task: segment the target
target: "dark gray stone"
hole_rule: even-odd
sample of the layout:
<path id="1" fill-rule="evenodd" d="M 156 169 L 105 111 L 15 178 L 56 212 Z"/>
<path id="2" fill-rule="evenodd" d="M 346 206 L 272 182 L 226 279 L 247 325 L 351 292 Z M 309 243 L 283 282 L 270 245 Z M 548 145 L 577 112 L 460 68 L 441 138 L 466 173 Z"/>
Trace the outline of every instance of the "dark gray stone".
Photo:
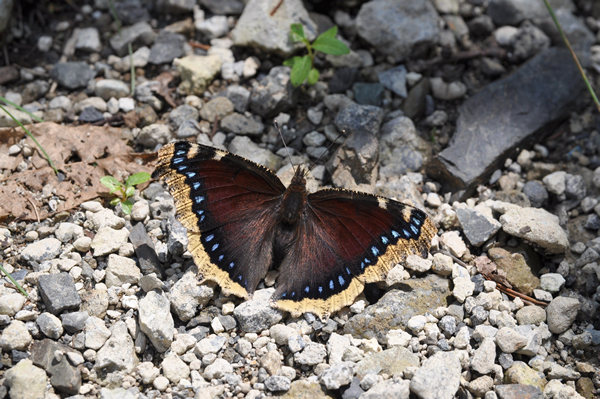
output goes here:
<path id="1" fill-rule="evenodd" d="M 134 224 L 130 230 L 129 240 L 133 244 L 140 269 L 144 275 L 152 273 L 156 273 L 159 277 L 163 275 L 162 267 L 155 250 L 153 241 L 148 235 L 144 225 L 142 222 Z M 158 190 L 162 190 L 162 186 L 153 186 Z M 144 192 L 147 194 L 152 185 Z"/>
<path id="2" fill-rule="evenodd" d="M 86 123 L 95 123 L 103 120 L 104 118 L 103 114 L 95 108 L 90 106 L 83 109 L 79 116 L 79 122 Z"/>
<path id="3" fill-rule="evenodd" d="M 243 1 L 235 0 L 199 0 L 199 3 L 204 7 L 211 11 L 211 13 L 218 15 L 239 15 L 243 11 L 244 5 Z"/>
<path id="4" fill-rule="evenodd" d="M 176 58 L 181 57 L 184 53 L 185 36 L 179 34 L 167 31 L 162 31 L 157 37 L 152 47 L 148 60 L 149 63 L 158 65 L 172 62 Z"/>
<path id="5" fill-rule="evenodd" d="M 405 115 L 413 120 L 421 116 L 425 113 L 426 105 L 427 102 L 426 99 L 430 89 L 429 79 L 423 77 L 416 85 L 411 88 L 405 101 L 404 102 L 404 111 Z"/>
<path id="6" fill-rule="evenodd" d="M 194 107 L 190 105 L 185 104 L 179 106 L 172 110 L 169 114 L 169 121 L 176 129 L 186 121 L 192 120 L 197 121 L 199 116 L 199 111 Z"/>
<path id="7" fill-rule="evenodd" d="M 501 167 L 507 157 L 515 155 L 518 148 L 525 148 L 532 143 L 540 141 L 551 128 L 568 116 L 575 102 L 585 87 L 567 49 L 551 48 L 543 51 L 508 77 L 492 83 L 464 102 L 459 109 L 456 131 L 448 147 L 440 153 L 428 167 L 428 173 L 444 184 L 444 189 L 458 192 L 459 197 L 464 198 L 472 193 L 477 184 L 484 182 L 493 171 Z"/>
<path id="8" fill-rule="evenodd" d="M 383 98 L 384 88 L 382 84 L 378 83 L 373 83 L 357 82 L 353 84 L 354 99 L 358 104 L 365 105 L 369 105 L 380 106 Z"/>
<path id="9" fill-rule="evenodd" d="M 382 0 L 373 0 L 362 4 L 356 19 L 356 28 L 358 35 L 375 47 L 378 51 L 391 57 L 396 60 L 401 60 L 407 57 L 418 48 L 421 51 L 437 42 L 439 34 L 438 21 L 439 17 L 431 2 L 427 1 L 406 2 Z"/>
<path id="10" fill-rule="evenodd" d="M 342 68 L 335 69 L 334 73 L 328 83 L 329 89 L 330 94 L 343 93 L 347 90 L 351 88 L 358 75 L 358 68 L 344 67 Z"/>
<path id="11" fill-rule="evenodd" d="M 68 89 L 75 89 L 83 87 L 86 87 L 89 81 L 94 78 L 95 72 L 84 62 L 66 62 L 62 63 L 57 63 L 50 72 L 50 76 L 57 81 L 59 85 Z"/>
<path id="12" fill-rule="evenodd" d="M 27 104 L 36 100 L 40 98 L 46 94 L 50 88 L 50 84 L 46 81 L 40 80 L 36 80 L 27 84 L 26 85 L 21 93 L 22 97 L 22 103 Z"/>
<path id="13" fill-rule="evenodd" d="M 87 312 L 83 311 L 74 312 L 66 313 L 61 314 L 61 318 L 62 324 L 64 328 L 68 333 L 73 334 L 83 330 L 85 326 L 85 323 L 89 316 Z"/>
<path id="14" fill-rule="evenodd" d="M 122 0 L 114 2 L 114 7 L 117 15 L 124 25 L 130 25 L 139 22 L 143 21 L 147 21 L 150 19 L 150 15 L 148 11 L 144 6 L 144 2 L 140 0 Z"/>
<path id="15" fill-rule="evenodd" d="M 542 207 L 547 201 L 549 196 L 547 191 L 545 187 L 541 182 L 536 180 L 532 180 L 525 183 L 523 187 L 523 192 L 529 200 L 532 207 Z"/>
<path id="16" fill-rule="evenodd" d="M 586 195 L 587 190 L 586 189 L 585 181 L 581 175 L 577 175 L 567 174 L 565 180 L 565 193 L 568 198 L 579 200 L 583 199 Z"/>
<path id="17" fill-rule="evenodd" d="M 389 69 L 385 71 L 378 73 L 378 78 L 380 82 L 386 89 L 390 90 L 400 97 L 405 98 L 407 95 L 406 80 L 406 76 L 407 72 L 405 67 L 401 65 L 394 68 Z"/>
<path id="18" fill-rule="evenodd" d="M 110 42 L 111 46 L 119 56 L 124 56 L 128 51 L 128 44 L 131 43 L 134 51 L 138 45 L 150 45 L 153 41 L 156 35 L 151 26 L 146 22 L 142 21 L 130 26 L 123 28 L 117 33 L 111 37 Z"/>
<path id="19" fill-rule="evenodd" d="M 226 97 L 233 103 L 235 111 L 243 114 L 246 110 L 248 105 L 250 95 L 250 91 L 243 86 L 235 85 L 229 85 L 226 89 L 219 94 Z"/>
<path id="20" fill-rule="evenodd" d="M 492 237 L 494 236 L 501 227 L 500 222 L 490 220 L 482 214 L 474 209 L 464 208 L 459 208 L 456 212 L 459 221 L 466 237 L 473 246 L 481 246 Z"/>
<path id="21" fill-rule="evenodd" d="M 249 101 L 250 110 L 262 117 L 271 117 L 275 116 L 281 112 L 291 108 L 295 100 L 293 88 L 291 84 L 289 75 L 290 71 L 288 67 L 273 67 L 267 76 L 260 80 L 258 84 L 252 89 Z"/>
<path id="22" fill-rule="evenodd" d="M 59 314 L 64 311 L 78 309 L 81 303 L 81 299 L 75 288 L 74 282 L 71 276 L 65 272 L 62 273 L 43 275 L 39 277 L 38 283 L 39 291 L 47 310 L 54 314 Z"/>
<path id="23" fill-rule="evenodd" d="M 541 391 L 538 387 L 532 385 L 518 384 L 509 384 L 505 385 L 496 385 L 495 388 L 496 393 L 499 399 L 519 399 L 523 398 L 534 399 L 542 399 L 543 395 Z"/>
<path id="24" fill-rule="evenodd" d="M 542 2 L 515 0 L 491 0 L 487 9 L 487 13 L 498 26 L 505 25 L 516 25 L 526 19 L 543 18 L 547 16 L 547 11 Z"/>
<path id="25" fill-rule="evenodd" d="M 377 136 L 383 117 L 383 112 L 381 108 L 369 105 L 360 105 L 352 103 L 339 111 L 335 118 L 334 122 L 339 131 L 344 131 L 349 137 L 338 150 L 332 162 L 332 166 L 337 169 L 341 167 L 348 169 L 356 184 L 373 184 L 376 178 L 376 166 L 379 154 L 379 146 Z M 354 188 L 352 183 L 344 183 L 336 181 L 338 173 L 333 172 L 335 184 L 342 184 L 347 188 Z"/>
<path id="26" fill-rule="evenodd" d="M 600 217 L 596 214 L 589 214 L 585 222 L 584 227 L 587 229 L 596 231 L 600 229 Z"/>
<path id="27" fill-rule="evenodd" d="M 82 356 L 79 352 L 67 345 L 61 344 L 48 339 L 34 342 L 31 348 L 31 359 L 34 364 L 42 368 L 51 376 L 50 382 L 57 391 L 70 395 L 74 395 L 78 393 L 82 380 L 80 370 L 69 363 L 67 354 L 71 352 Z"/>
<path id="28" fill-rule="evenodd" d="M 343 390 L 342 395 L 342 399 L 357 399 L 365 392 L 360 386 L 360 379 L 354 377 L 351 383 L 347 389 Z"/>
<path id="29" fill-rule="evenodd" d="M 250 135 L 254 136 L 261 135 L 264 130 L 264 126 L 261 122 L 254 119 L 238 113 L 232 113 L 222 118 L 220 125 L 225 131 L 232 132 L 236 134 Z"/>

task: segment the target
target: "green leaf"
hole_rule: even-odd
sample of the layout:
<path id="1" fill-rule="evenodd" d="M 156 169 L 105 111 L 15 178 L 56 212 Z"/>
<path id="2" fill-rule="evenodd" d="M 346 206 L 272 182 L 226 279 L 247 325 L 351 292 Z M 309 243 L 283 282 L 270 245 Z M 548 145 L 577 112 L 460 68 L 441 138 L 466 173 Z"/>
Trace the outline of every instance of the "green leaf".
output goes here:
<path id="1" fill-rule="evenodd" d="M 121 199 L 117 197 L 115 198 L 114 198 L 110 201 L 110 205 L 116 206 L 117 204 L 121 202 Z"/>
<path id="2" fill-rule="evenodd" d="M 126 215 L 129 215 L 131 213 L 133 204 L 128 200 L 121 202 L 121 207 L 123 211 Z"/>
<path id="3" fill-rule="evenodd" d="M 301 41 L 306 38 L 304 33 L 303 26 L 304 25 L 297 23 L 291 24 L 290 29 L 290 31 L 292 40 L 296 42 Z"/>
<path id="4" fill-rule="evenodd" d="M 134 195 L 135 191 L 135 190 L 134 186 L 127 186 L 125 193 L 125 197 L 128 198 Z"/>
<path id="5" fill-rule="evenodd" d="M 318 70 L 316 68 L 312 68 L 309 73 L 308 78 L 308 84 L 310 85 L 314 85 L 318 80 L 320 75 Z"/>
<path id="6" fill-rule="evenodd" d="M 126 185 L 129 186 L 133 186 L 146 182 L 151 179 L 150 178 L 150 174 L 146 172 L 141 172 L 130 175 L 126 181 Z"/>
<path id="7" fill-rule="evenodd" d="M 118 190 L 123 185 L 117 179 L 112 176 L 105 176 L 100 179 L 100 183 L 107 187 L 110 191 L 112 193 Z"/>
<path id="8" fill-rule="evenodd" d="M 293 67 L 296 62 L 302 57 L 299 56 L 294 56 L 294 57 L 284 60 L 283 64 L 284 66 Z"/>
<path id="9" fill-rule="evenodd" d="M 326 37 L 321 36 L 317 38 L 313 44 L 313 48 L 326 54 L 337 55 L 342 55 L 347 54 L 351 51 L 344 43 L 334 37 L 324 36 Z"/>
<path id="10" fill-rule="evenodd" d="M 317 40 L 322 37 L 333 37 L 333 38 L 337 35 L 338 29 L 338 27 L 337 26 L 333 26 L 333 27 L 324 32 L 318 36 L 316 40 Z"/>
<path id="11" fill-rule="evenodd" d="M 291 80 L 293 86 L 296 87 L 303 83 L 307 78 L 309 74 L 312 65 L 310 57 L 307 55 L 299 58 L 294 64 L 292 68 L 290 76 Z"/>

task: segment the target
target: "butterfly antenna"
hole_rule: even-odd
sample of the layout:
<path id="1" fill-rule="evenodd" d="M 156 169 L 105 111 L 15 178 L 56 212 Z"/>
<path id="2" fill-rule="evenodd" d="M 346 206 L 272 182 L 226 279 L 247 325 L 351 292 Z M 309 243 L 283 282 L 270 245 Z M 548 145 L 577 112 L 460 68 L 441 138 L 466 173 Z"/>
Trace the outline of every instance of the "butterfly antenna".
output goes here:
<path id="1" fill-rule="evenodd" d="M 296 172 L 296 168 L 292 160 L 290 152 L 287 146 L 281 130 L 277 121 L 273 121 L 274 125 L 278 132 L 282 141 L 284 147 L 288 156 L 290 163 L 291 164 L 294 171 L 294 175 Z"/>

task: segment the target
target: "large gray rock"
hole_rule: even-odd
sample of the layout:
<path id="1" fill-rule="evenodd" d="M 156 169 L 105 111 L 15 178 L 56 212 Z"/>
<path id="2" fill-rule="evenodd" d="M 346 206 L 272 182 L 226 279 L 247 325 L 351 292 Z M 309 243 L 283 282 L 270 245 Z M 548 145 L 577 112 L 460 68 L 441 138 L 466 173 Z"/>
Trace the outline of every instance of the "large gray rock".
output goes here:
<path id="1" fill-rule="evenodd" d="M 166 296 L 155 291 L 151 291 L 146 294 L 146 296 L 139 301 L 139 323 L 141 331 L 147 336 L 158 352 L 165 352 L 171 345 L 173 341 L 174 329 L 174 321 L 170 311 L 170 303 Z"/>
<path id="2" fill-rule="evenodd" d="M 549 330 L 553 333 L 560 334 L 566 331 L 574 321 L 581 306 L 580 302 L 576 298 L 572 298 L 560 296 L 554 299 L 546 308 L 546 312 Z"/>
<path id="3" fill-rule="evenodd" d="M 372 0 L 362 5 L 356 19 L 356 25 L 357 33 L 379 51 L 399 61 L 408 57 L 416 47 L 426 47 L 430 46 L 438 41 L 439 30 L 438 23 L 439 16 L 430 1 L 406 1 Z"/>
<path id="4" fill-rule="evenodd" d="M 581 78 L 567 50 L 558 48 L 549 48 L 538 54 L 514 73 L 489 85 L 463 103 L 459 109 L 456 131 L 449 144 L 428 167 L 428 173 L 444 184 L 446 189 L 453 191 L 460 191 L 459 196 L 465 198 L 495 170 L 501 167 L 507 157 L 513 155 L 517 149 L 539 141 L 554 126 L 568 116 L 572 107 L 584 88 Z"/>
<path id="5" fill-rule="evenodd" d="M 447 306 L 447 299 L 451 294 L 448 280 L 432 274 L 424 278 L 407 280 L 400 288 L 389 291 L 375 304 L 367 307 L 364 311 L 350 318 L 344 327 L 344 332 L 358 338 L 371 338 L 376 337 L 380 343 L 385 344 L 387 340 L 386 335 L 389 330 L 401 328 L 405 330 L 408 321 L 412 316 L 428 312 L 440 306 Z"/>
<path id="6" fill-rule="evenodd" d="M 281 311 L 270 306 L 270 299 L 274 291 L 273 287 L 268 289 L 257 290 L 254 294 L 252 299 L 245 302 L 236 307 L 233 314 L 237 321 L 242 331 L 258 333 L 276 324 L 281 320 L 283 316 Z"/>
<path id="7" fill-rule="evenodd" d="M 231 35 L 235 45 L 240 46 L 251 46 L 271 52 L 277 52 L 288 56 L 297 48 L 298 44 L 292 42 L 289 36 L 291 23 L 303 23 L 305 36 L 312 40 L 316 37 L 317 27 L 310 17 L 300 0 L 285 0 L 284 6 L 278 8 L 274 16 L 270 15 L 276 3 L 265 0 L 250 0 L 246 5 Z"/>
<path id="8" fill-rule="evenodd" d="M 410 390 L 420 398 L 425 399 L 452 399 L 458 390 L 461 376 L 461 363 L 458 354 L 454 352 L 439 352 L 434 355 L 423 362 L 423 364 L 415 373 L 410 383 Z"/>

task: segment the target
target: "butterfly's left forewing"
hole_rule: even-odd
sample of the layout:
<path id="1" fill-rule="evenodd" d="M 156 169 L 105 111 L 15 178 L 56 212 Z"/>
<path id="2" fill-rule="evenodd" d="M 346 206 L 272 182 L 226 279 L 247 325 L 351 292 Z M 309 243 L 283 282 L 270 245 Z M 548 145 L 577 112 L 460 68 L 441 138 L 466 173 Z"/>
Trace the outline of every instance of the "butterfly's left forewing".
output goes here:
<path id="1" fill-rule="evenodd" d="M 297 315 L 308 311 L 324 316 L 352 303 L 362 291 L 365 283 L 381 281 L 395 264 L 404 261 L 409 254 L 426 255 L 437 229 L 423 211 L 408 205 L 384 198 L 345 190 L 322 190 L 308 196 L 308 203 L 306 213 L 297 230 L 297 236 L 287 256 L 281 264 L 276 297 L 278 307 Z"/>
<path id="2" fill-rule="evenodd" d="M 276 176 L 265 168 L 235 155 L 209 147 L 185 142 L 179 142 L 165 145 L 159 152 L 157 174 L 165 179 L 174 198 L 179 220 L 188 230 L 188 249 L 192 254 L 200 272 L 205 279 L 217 282 L 226 293 L 245 297 L 252 293 L 271 265 L 276 221 L 273 213 L 285 188 Z"/>

